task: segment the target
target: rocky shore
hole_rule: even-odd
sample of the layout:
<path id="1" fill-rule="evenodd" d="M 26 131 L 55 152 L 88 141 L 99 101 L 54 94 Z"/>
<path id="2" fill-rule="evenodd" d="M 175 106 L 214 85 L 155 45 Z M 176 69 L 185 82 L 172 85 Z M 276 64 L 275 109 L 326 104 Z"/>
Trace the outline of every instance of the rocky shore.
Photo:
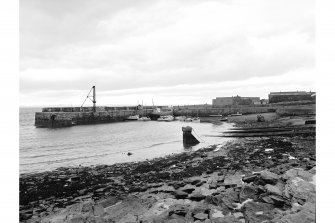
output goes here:
<path id="1" fill-rule="evenodd" d="M 117 164 L 109 166 L 105 165 L 92 167 L 60 168 L 54 171 L 32 174 L 25 174 L 20 176 L 20 222 L 183 222 L 315 222 L 315 136 L 298 136 L 296 137 L 277 137 L 245 138 L 231 141 L 223 145 L 214 145 L 192 152 L 187 152 L 141 162 Z"/>

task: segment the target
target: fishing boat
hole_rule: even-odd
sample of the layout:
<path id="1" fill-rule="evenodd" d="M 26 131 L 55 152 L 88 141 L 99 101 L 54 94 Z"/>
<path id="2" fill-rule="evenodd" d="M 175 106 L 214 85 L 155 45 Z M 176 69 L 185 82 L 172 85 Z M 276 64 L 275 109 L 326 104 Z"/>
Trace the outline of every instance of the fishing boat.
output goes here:
<path id="1" fill-rule="evenodd" d="M 130 116 L 125 119 L 131 121 L 139 120 L 139 115 L 132 115 L 134 116 Z"/>
<path id="2" fill-rule="evenodd" d="M 148 121 L 152 120 L 148 117 L 142 117 L 137 120 L 139 121 Z"/>
<path id="3" fill-rule="evenodd" d="M 157 121 L 162 121 L 169 122 L 174 120 L 174 117 L 170 115 L 165 115 L 167 116 L 162 116 L 157 119 Z"/>

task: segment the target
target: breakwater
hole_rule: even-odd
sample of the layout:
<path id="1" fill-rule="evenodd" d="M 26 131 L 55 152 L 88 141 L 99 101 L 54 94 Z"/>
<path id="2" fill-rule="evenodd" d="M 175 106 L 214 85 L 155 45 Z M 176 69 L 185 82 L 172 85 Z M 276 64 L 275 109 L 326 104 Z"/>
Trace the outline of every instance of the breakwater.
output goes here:
<path id="1" fill-rule="evenodd" d="M 140 110 L 138 106 L 131 107 L 97 107 L 95 112 L 92 107 L 56 107 L 42 108 L 42 112 L 35 112 L 35 126 L 41 128 L 45 127 L 48 128 L 66 127 L 76 125 L 96 124 L 123 121 L 128 117 L 134 115 L 149 115 L 156 109 L 152 107 L 148 107 Z M 165 108 L 162 105 L 161 108 Z"/>

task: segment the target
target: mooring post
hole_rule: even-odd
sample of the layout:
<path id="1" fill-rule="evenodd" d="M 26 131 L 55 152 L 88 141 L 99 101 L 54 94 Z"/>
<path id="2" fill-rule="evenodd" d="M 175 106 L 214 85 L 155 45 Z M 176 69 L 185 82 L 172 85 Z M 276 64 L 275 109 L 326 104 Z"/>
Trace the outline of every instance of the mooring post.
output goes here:
<path id="1" fill-rule="evenodd" d="M 192 134 L 192 127 L 188 126 L 184 127 L 182 127 L 183 135 L 183 144 L 188 146 L 195 145 L 199 143 L 200 143 Z"/>

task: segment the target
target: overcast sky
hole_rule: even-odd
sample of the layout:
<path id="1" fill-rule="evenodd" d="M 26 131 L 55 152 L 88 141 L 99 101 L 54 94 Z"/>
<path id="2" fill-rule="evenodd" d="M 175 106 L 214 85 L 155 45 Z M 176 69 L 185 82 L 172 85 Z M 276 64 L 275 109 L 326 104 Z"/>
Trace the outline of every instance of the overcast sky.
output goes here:
<path id="1" fill-rule="evenodd" d="M 315 28 L 314 1 L 306 0 L 136 0 L 20 0 L 20 105 L 65 105 L 80 106 L 92 86 L 96 85 L 97 95 L 97 105 L 133 105 L 140 102 L 151 106 L 152 98 L 156 104 L 198 104 L 211 103 L 212 99 L 218 96 L 258 96 L 265 99 L 270 91 L 315 90 Z"/>

